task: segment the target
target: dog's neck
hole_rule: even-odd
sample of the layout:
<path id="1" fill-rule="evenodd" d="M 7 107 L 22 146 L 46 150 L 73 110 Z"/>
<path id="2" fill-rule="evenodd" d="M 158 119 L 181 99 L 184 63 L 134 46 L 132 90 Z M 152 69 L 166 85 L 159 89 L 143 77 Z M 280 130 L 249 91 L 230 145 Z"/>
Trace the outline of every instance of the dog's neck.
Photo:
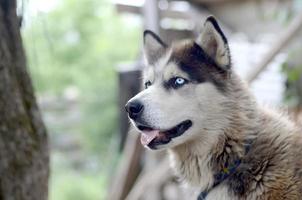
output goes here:
<path id="1" fill-rule="evenodd" d="M 235 90 L 240 94 L 234 95 L 237 99 L 233 102 L 240 102 L 236 105 L 233 105 L 235 111 L 231 115 L 229 125 L 219 130 L 208 130 L 201 133 L 201 137 L 185 143 L 170 150 L 171 154 L 172 167 L 174 168 L 183 182 L 187 183 L 192 187 L 202 191 L 207 190 L 212 187 L 215 181 L 215 175 L 219 173 L 225 169 L 225 166 L 231 165 L 241 159 L 245 154 L 246 146 L 255 136 L 255 128 L 257 125 L 257 113 L 253 113 L 254 108 L 251 108 L 255 105 L 252 97 L 250 98 L 248 93 L 244 94 L 245 88 Z M 248 105 L 250 105 L 250 109 L 246 109 Z M 239 104 L 245 104 L 245 106 L 239 105 Z M 244 107 L 245 111 L 240 109 Z"/>
<path id="2" fill-rule="evenodd" d="M 182 181 L 199 190 L 207 190 L 213 186 L 215 181 L 215 175 L 222 173 L 226 166 L 232 165 L 239 160 L 244 156 L 245 152 L 246 141 L 239 141 L 239 139 L 233 138 L 227 138 L 224 136 L 217 136 L 217 140 L 216 142 L 208 140 L 196 140 L 189 142 L 185 143 L 185 144 L 172 149 L 171 152 L 172 164 Z"/>
<path id="3" fill-rule="evenodd" d="M 192 141 L 176 147 L 170 150 L 170 153 L 172 166 L 176 171 L 177 174 L 183 183 L 187 183 L 191 187 L 197 187 L 195 188 L 203 190 L 212 186 L 214 182 L 214 174 L 211 165 L 212 160 L 211 149 L 211 144 L 213 144 L 213 141 L 207 141 L 205 140 L 201 141 L 195 140 L 197 141 Z"/>

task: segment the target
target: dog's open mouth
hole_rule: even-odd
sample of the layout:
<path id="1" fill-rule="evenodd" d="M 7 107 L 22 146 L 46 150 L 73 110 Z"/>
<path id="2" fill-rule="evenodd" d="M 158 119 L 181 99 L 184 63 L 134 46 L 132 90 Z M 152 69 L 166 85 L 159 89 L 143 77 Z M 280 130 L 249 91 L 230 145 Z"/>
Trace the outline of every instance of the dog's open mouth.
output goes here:
<path id="1" fill-rule="evenodd" d="M 166 130 L 160 130 L 156 129 L 146 126 L 142 125 L 138 125 L 137 127 L 141 132 L 141 141 L 142 145 L 147 146 L 152 149 L 155 149 L 157 145 L 160 145 L 169 143 L 172 139 L 181 135 L 192 126 L 192 121 L 190 120 L 185 120 L 174 127 L 170 129 Z"/>

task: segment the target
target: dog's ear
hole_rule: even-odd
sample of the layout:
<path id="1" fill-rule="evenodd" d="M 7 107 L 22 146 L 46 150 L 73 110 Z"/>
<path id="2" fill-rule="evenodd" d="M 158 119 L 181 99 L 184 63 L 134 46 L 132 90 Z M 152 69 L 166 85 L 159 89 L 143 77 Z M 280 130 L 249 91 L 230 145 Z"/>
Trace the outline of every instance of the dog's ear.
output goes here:
<path id="1" fill-rule="evenodd" d="M 198 37 L 197 42 L 202 48 L 219 66 L 220 67 L 225 70 L 229 69 L 231 67 L 231 63 L 230 54 L 228 43 L 226 38 L 218 24 L 216 20 L 213 16 L 209 16 L 206 20 L 202 31 Z"/>
<path id="2" fill-rule="evenodd" d="M 161 40 L 159 36 L 158 36 L 153 32 L 149 30 L 145 30 L 144 33 L 144 51 L 148 64 L 154 64 L 160 57 L 164 52 L 167 47 L 167 45 Z"/>

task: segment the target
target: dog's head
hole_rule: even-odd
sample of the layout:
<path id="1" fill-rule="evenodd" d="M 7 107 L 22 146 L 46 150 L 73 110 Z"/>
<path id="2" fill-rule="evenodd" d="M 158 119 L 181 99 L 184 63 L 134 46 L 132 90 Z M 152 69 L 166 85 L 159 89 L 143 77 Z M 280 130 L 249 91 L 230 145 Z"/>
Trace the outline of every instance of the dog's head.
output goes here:
<path id="1" fill-rule="evenodd" d="M 208 131 L 224 127 L 227 122 L 226 112 L 224 103 L 226 102 L 227 82 L 231 67 L 230 54 L 227 40 L 224 35 L 214 17 L 208 17 L 202 31 L 196 40 L 179 42 L 171 45 L 167 45 L 156 35 L 150 31 L 144 31 L 144 50 L 147 63 L 144 73 L 144 81 L 145 89 L 128 101 L 126 107 L 130 120 L 141 133 L 141 140 L 142 144 L 152 149 L 170 148 L 200 137 L 207 137 Z"/>

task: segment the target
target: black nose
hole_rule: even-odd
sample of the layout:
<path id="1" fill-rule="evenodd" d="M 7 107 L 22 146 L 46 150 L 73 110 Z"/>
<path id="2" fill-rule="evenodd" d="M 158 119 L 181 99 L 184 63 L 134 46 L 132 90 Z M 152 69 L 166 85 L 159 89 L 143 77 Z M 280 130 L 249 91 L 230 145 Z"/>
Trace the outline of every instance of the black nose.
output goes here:
<path id="1" fill-rule="evenodd" d="M 125 106 L 126 111 L 128 112 L 129 116 L 131 119 L 135 119 L 140 116 L 142 112 L 144 107 L 142 103 L 138 101 L 129 101 Z"/>

